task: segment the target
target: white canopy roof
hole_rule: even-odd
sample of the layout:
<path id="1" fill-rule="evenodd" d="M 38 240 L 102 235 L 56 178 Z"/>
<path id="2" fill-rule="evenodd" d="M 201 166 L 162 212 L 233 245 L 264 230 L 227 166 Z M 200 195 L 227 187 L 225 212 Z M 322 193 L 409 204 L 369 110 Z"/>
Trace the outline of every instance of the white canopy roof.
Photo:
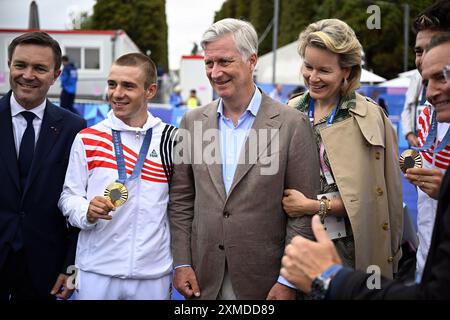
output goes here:
<path id="1" fill-rule="evenodd" d="M 389 80 L 380 84 L 379 86 L 382 87 L 391 87 L 404 88 L 408 88 L 411 80 L 411 78 L 415 77 L 418 73 L 418 69 L 414 69 L 405 72 L 399 73 L 399 77 Z"/>
<path id="2" fill-rule="evenodd" d="M 276 67 L 276 82 L 281 84 L 304 85 L 303 79 L 300 75 L 301 59 L 297 51 L 298 42 L 293 42 L 278 49 L 276 55 L 277 60 Z M 271 52 L 259 57 L 256 69 L 256 81 L 260 83 L 272 83 L 273 63 L 273 53 Z M 364 69 L 362 70 L 361 81 L 363 83 L 378 83 L 387 80 L 365 69 Z"/>
<path id="3" fill-rule="evenodd" d="M 372 72 L 365 69 L 362 69 L 361 79 L 360 82 L 363 83 L 378 83 L 386 81 L 386 79 L 380 76 L 379 76 Z"/>
<path id="4" fill-rule="evenodd" d="M 398 77 L 384 82 L 378 85 L 381 87 L 388 87 L 405 88 L 409 87 L 410 79 L 409 77 Z"/>

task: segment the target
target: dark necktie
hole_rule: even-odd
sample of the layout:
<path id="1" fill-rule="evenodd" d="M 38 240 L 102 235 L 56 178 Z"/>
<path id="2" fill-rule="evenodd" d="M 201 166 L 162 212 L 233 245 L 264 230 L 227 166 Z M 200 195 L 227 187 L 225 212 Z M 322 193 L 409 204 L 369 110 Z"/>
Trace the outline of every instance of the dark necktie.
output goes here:
<path id="1" fill-rule="evenodd" d="M 27 179 L 30 169 L 33 157 L 35 144 L 35 133 L 33 125 L 33 120 L 35 117 L 35 113 L 24 111 L 20 114 L 27 120 L 27 126 L 22 138 L 19 150 L 19 154 L 18 161 L 19 166 L 20 180 L 22 191 L 24 190 Z"/>

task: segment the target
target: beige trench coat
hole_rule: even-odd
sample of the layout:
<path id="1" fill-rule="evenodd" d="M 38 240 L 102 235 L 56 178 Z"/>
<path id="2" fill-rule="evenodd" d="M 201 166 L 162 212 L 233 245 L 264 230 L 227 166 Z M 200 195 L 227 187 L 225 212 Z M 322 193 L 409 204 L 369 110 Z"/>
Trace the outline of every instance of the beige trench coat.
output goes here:
<path id="1" fill-rule="evenodd" d="M 398 163 L 398 149 L 397 136 L 389 120 L 377 104 L 356 93 L 356 107 L 349 110 L 351 117 L 321 130 L 321 135 L 337 185 L 351 224 L 355 243 L 355 268 L 366 271 L 368 266 L 373 265 L 379 266 L 383 275 L 392 278 L 393 273 L 397 271 L 398 263 L 401 256 L 401 243 L 403 228 L 403 210 L 401 172 Z M 290 101 L 289 105 L 294 106 L 298 104 L 299 97 Z"/>

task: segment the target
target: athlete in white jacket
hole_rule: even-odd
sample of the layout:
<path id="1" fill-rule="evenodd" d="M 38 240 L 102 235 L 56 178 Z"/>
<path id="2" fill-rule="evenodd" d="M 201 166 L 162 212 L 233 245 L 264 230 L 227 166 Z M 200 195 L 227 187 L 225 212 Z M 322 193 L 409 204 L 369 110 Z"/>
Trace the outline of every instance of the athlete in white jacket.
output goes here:
<path id="1" fill-rule="evenodd" d="M 169 179 L 171 175 L 173 142 L 176 129 L 151 115 L 147 110 L 147 103 L 156 93 L 155 77 L 156 71 L 150 59 L 144 55 L 133 53 L 121 57 L 113 64 L 108 80 L 108 94 L 112 109 L 105 120 L 80 132 L 74 140 L 64 186 L 58 206 L 71 224 L 81 229 L 78 242 L 75 265 L 79 268 L 76 295 L 77 299 L 170 299 L 172 260 L 167 212 Z M 128 190 L 128 198 L 123 205 L 115 207 L 110 199 L 104 196 L 105 189 L 119 178 L 116 149 L 112 133 L 113 129 L 119 133 L 122 147 L 127 179 L 124 184 Z M 142 155 L 143 166 L 136 179 L 130 180 L 146 135 L 151 130 L 151 139 L 147 151 Z"/>

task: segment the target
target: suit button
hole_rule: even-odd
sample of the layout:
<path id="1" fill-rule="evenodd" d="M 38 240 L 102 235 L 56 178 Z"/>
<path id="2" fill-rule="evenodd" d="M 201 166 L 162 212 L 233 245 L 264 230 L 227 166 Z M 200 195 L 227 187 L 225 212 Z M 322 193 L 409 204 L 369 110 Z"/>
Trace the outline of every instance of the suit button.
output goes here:
<path id="1" fill-rule="evenodd" d="M 375 154 L 375 157 L 378 161 L 380 159 L 381 155 L 381 154 L 378 150 Z"/>
<path id="2" fill-rule="evenodd" d="M 378 196 L 382 196 L 384 192 L 382 188 L 378 187 L 376 190 L 376 192 Z"/>
<path id="3" fill-rule="evenodd" d="M 220 250 L 224 250 L 224 245 L 220 245 L 218 246 Z"/>
<path id="4" fill-rule="evenodd" d="M 224 217 L 227 218 L 229 218 L 230 215 L 228 211 L 225 211 L 224 213 Z"/>
<path id="5" fill-rule="evenodd" d="M 389 262 L 387 263 L 392 263 L 393 262 L 393 258 L 391 255 L 390 257 L 388 257 L 387 261 Z"/>
<path id="6" fill-rule="evenodd" d="M 389 226 L 387 222 L 382 225 L 382 229 L 387 231 L 388 229 L 389 231 Z"/>

